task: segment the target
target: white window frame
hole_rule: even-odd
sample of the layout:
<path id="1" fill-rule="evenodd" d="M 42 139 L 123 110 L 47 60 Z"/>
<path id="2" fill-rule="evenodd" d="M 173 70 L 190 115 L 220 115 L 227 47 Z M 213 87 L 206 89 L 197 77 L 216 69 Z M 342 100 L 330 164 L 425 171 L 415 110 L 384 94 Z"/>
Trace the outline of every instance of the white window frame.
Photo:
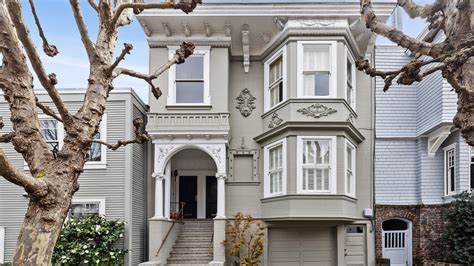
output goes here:
<path id="1" fill-rule="evenodd" d="M 106 169 L 107 165 L 107 157 L 106 159 L 107 152 L 107 148 L 103 145 L 101 145 L 101 161 L 87 161 L 84 166 L 84 169 Z M 104 114 L 99 129 L 101 138 L 99 139 L 105 143 L 107 140 L 107 114 Z M 57 129 L 58 141 L 59 145 L 59 149 L 61 149 L 64 143 L 64 138 L 65 134 L 64 129 L 61 122 L 57 121 L 58 128 Z M 51 117 L 44 114 L 39 114 L 38 117 L 39 120 L 56 120 Z M 24 162 L 24 170 L 30 170 L 26 162 Z"/>
<path id="2" fill-rule="evenodd" d="M 337 191 L 337 136 L 297 136 L 297 194 L 335 194 Z M 330 162 L 330 173 L 331 177 L 329 180 L 329 191 L 303 190 L 303 142 L 307 140 L 330 140 L 330 147 L 331 151 Z"/>
<path id="3" fill-rule="evenodd" d="M 474 165 L 474 161 L 473 163 L 472 160 L 474 156 L 474 147 L 472 146 L 468 146 L 469 148 L 469 186 L 468 188 L 472 191 L 474 191 L 474 187 L 473 189 L 472 187 L 474 184 L 471 183 L 471 165 Z"/>
<path id="4" fill-rule="evenodd" d="M 6 231 L 5 227 L 1 226 L 0 227 L 0 263 L 5 263 L 4 259 L 5 247 L 5 231 Z"/>
<path id="5" fill-rule="evenodd" d="M 345 68 L 344 72 L 345 74 L 344 85 L 345 91 L 344 89 L 345 97 L 346 100 L 349 104 L 349 101 L 347 93 L 347 65 L 346 67 L 347 61 L 350 61 L 352 65 L 352 70 L 351 68 L 352 74 L 352 82 L 351 80 L 353 91 L 353 96 L 351 100 L 350 105 L 355 112 L 356 108 L 356 103 L 357 97 L 356 92 L 357 94 L 356 75 L 356 71 L 355 60 L 354 58 L 347 47 L 345 49 L 345 58 L 344 62 L 345 64 Z"/>
<path id="6" fill-rule="evenodd" d="M 285 195 L 287 194 L 287 138 L 282 139 L 265 146 L 264 149 L 264 198 Z M 282 164 L 283 168 L 282 177 L 282 191 L 277 193 L 270 193 L 270 185 L 269 166 L 270 168 L 269 159 L 270 158 L 269 153 L 270 149 L 282 145 Z"/>
<path id="7" fill-rule="evenodd" d="M 280 105 L 287 100 L 287 76 L 288 78 L 287 71 L 287 46 L 285 45 L 267 60 L 265 61 L 264 66 L 264 113 Z M 282 59 L 282 68 L 283 90 L 282 101 L 271 107 L 270 106 L 270 90 L 269 92 L 270 86 L 269 82 L 270 78 L 269 76 L 270 74 L 270 68 L 271 64 L 275 62 L 280 56 Z"/>
<path id="8" fill-rule="evenodd" d="M 72 202 L 71 200 L 71 205 L 74 204 L 93 204 L 98 203 L 99 205 L 99 215 L 104 216 L 105 216 L 106 212 L 106 200 L 104 197 L 98 198 L 78 197 L 73 197 Z M 70 220 L 68 216 L 66 220 Z M 69 214 L 69 209 L 68 212 Z"/>
<path id="9" fill-rule="evenodd" d="M 204 106 L 211 105 L 210 88 L 210 54 L 211 46 L 199 46 L 195 48 L 193 55 L 203 55 L 204 59 L 203 73 L 204 83 L 204 88 L 203 103 L 176 103 L 176 64 L 169 68 L 168 77 L 168 90 L 167 105 L 172 106 Z M 168 46 L 169 54 L 169 59 L 172 59 L 174 57 L 176 49 L 178 49 L 178 46 Z"/>
<path id="10" fill-rule="evenodd" d="M 456 145 L 455 143 L 443 148 L 444 158 L 443 165 L 444 163 L 444 192 L 445 196 L 448 196 L 453 195 L 457 193 L 456 190 Z M 450 189 L 449 189 L 451 185 L 450 179 L 448 179 L 447 172 L 448 167 L 447 162 L 448 164 L 447 158 L 448 152 L 452 150 L 453 151 L 454 161 L 454 191 L 450 191 Z"/>
<path id="11" fill-rule="evenodd" d="M 297 44 L 297 98 L 333 98 L 337 97 L 337 41 L 298 41 Z M 329 82 L 329 96 L 304 96 L 304 81 L 303 77 L 304 61 L 304 45 L 330 45 L 330 66 L 331 72 Z"/>
<path id="12" fill-rule="evenodd" d="M 345 164 L 344 171 L 344 188 L 346 195 L 350 196 L 355 197 L 356 193 L 356 182 L 357 180 L 356 175 L 357 171 L 356 166 L 357 159 L 356 161 L 357 151 L 356 146 L 346 139 L 345 141 L 344 158 L 344 166 Z M 352 191 L 347 191 L 347 172 L 348 170 L 347 165 L 348 159 L 348 155 L 347 150 L 349 146 L 352 150 L 352 171 L 351 186 L 350 190 Z"/>

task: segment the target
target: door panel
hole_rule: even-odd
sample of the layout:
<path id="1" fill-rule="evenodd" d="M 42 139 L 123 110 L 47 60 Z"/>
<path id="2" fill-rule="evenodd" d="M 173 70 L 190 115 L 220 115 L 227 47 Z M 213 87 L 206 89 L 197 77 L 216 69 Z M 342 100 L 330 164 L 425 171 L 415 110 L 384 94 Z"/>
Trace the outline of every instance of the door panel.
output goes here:
<path id="1" fill-rule="evenodd" d="M 336 243 L 335 228 L 313 228 L 309 229 L 271 228 L 269 231 L 269 265 L 274 266 L 281 266 L 285 265 L 292 266 L 327 266 L 335 265 L 336 249 Z"/>
<path id="2" fill-rule="evenodd" d="M 214 176 L 207 176 L 206 179 L 206 218 L 215 218 L 217 211 L 217 178 Z"/>
<path id="3" fill-rule="evenodd" d="M 364 227 L 363 225 L 350 225 L 346 226 L 345 247 L 345 251 L 346 265 L 351 266 L 361 266 L 366 265 L 366 250 L 365 246 L 366 246 Z"/>
<path id="4" fill-rule="evenodd" d="M 197 218 L 197 176 L 179 176 L 179 195 L 180 201 L 185 203 L 183 214 L 184 218 L 189 219 L 193 219 Z"/>

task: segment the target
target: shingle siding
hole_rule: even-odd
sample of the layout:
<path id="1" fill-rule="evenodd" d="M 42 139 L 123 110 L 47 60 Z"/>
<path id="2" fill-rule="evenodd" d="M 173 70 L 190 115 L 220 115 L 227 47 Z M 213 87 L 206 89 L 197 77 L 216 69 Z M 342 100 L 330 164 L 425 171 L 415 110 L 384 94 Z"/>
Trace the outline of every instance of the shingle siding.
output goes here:
<path id="1" fill-rule="evenodd" d="M 421 135 L 437 126 L 441 121 L 443 114 L 443 93 L 442 78 L 439 73 L 435 73 L 423 79 L 424 80 L 418 84 L 417 88 L 414 89 L 417 91 L 417 135 Z"/>

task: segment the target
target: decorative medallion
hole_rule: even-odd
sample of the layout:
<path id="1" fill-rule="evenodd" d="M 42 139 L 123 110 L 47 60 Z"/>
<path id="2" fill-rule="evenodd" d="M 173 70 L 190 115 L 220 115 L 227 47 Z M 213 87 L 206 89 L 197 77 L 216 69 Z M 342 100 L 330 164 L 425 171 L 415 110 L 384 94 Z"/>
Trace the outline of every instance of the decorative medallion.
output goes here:
<path id="1" fill-rule="evenodd" d="M 241 143 L 239 149 L 243 150 L 248 149 L 248 148 L 245 141 L 245 137 L 242 137 Z"/>
<path id="2" fill-rule="evenodd" d="M 297 110 L 297 112 L 304 114 L 304 115 L 316 118 L 319 118 L 323 116 L 327 116 L 330 114 L 337 112 L 337 110 L 325 106 L 321 104 L 314 104 L 306 108 L 302 108 Z"/>
<path id="3" fill-rule="evenodd" d="M 273 128 L 278 126 L 284 121 L 281 118 L 280 119 L 277 113 L 273 113 L 271 121 L 268 127 L 271 128 Z"/>
<path id="4" fill-rule="evenodd" d="M 220 152 L 221 154 L 221 149 L 220 147 L 218 148 L 213 147 L 209 146 L 207 146 L 207 149 L 215 156 L 219 163 L 221 163 L 221 159 Z"/>
<path id="5" fill-rule="evenodd" d="M 236 99 L 237 101 L 237 105 L 236 107 L 244 117 L 248 117 L 256 107 L 255 105 L 255 101 L 256 99 L 250 92 L 247 88 L 245 88 Z"/>

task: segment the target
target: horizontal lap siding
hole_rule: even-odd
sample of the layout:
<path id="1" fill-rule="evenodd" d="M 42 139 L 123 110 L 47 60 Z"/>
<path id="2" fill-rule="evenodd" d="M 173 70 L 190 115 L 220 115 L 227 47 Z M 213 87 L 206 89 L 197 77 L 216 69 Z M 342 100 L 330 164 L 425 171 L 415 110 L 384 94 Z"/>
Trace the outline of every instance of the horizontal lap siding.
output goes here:
<path id="1" fill-rule="evenodd" d="M 457 95 L 453 90 L 451 85 L 444 79 L 442 80 L 443 92 L 443 107 L 442 122 L 446 122 L 451 123 L 453 120 L 453 118 L 457 111 Z"/>
<path id="2" fill-rule="evenodd" d="M 112 219 L 124 220 L 124 190 L 125 170 L 124 149 L 119 149 L 116 151 L 107 151 L 107 169 L 86 169 L 79 179 L 80 189 L 73 197 L 101 198 L 105 197 L 106 209 L 106 217 Z M 20 226 L 26 211 L 27 199 L 23 197 L 24 191 L 20 188 L 13 185 L 0 178 L 0 226 L 6 226 L 6 234 L 5 261 L 11 261 L 13 255 Z M 125 101 L 109 101 L 107 104 L 107 142 L 116 142 L 125 137 L 125 110 Z M 0 146 L 7 154 L 10 159 L 18 168 L 23 169 L 23 160 L 20 154 L 16 153 L 10 145 L 0 144 Z M 11 129 L 10 116 L 7 104 L 4 102 L 0 102 L 0 116 L 3 116 L 6 126 L 1 132 L 5 132 Z M 70 110 L 77 110 L 82 103 L 78 101 L 76 102 L 67 102 L 66 104 Z M 123 239 L 117 244 L 123 247 Z M 82 100 L 83 95 L 77 95 L 78 99 Z"/>
<path id="3" fill-rule="evenodd" d="M 442 85 L 443 79 L 440 73 L 437 72 L 424 78 L 423 81 L 418 84 L 417 93 L 418 91 L 417 99 L 418 97 L 418 124 L 417 131 L 418 135 L 423 134 L 427 131 L 433 128 L 442 122 L 443 112 L 443 87 Z"/>
<path id="4" fill-rule="evenodd" d="M 376 191 L 376 204 L 415 204 L 419 201 L 418 194 L 418 181 L 417 177 L 418 165 L 418 150 L 416 140 L 387 140 L 377 139 L 375 151 L 376 155 L 375 161 Z"/>
<path id="5" fill-rule="evenodd" d="M 144 261 L 145 253 L 145 229 L 146 213 L 145 215 L 146 207 L 146 153 L 146 144 L 133 144 L 133 156 L 132 185 L 132 210 L 132 234 L 131 232 L 132 240 L 131 247 L 132 261 L 132 265 L 137 265 Z M 134 107 L 133 113 L 133 117 L 144 116 L 139 110 L 138 108 Z"/>
<path id="6" fill-rule="evenodd" d="M 438 150 L 433 158 L 429 158 L 427 152 L 428 148 L 427 145 L 427 138 L 419 138 L 418 141 L 418 145 L 420 162 L 419 166 L 420 170 L 420 191 L 421 203 L 426 204 L 438 204 L 443 202 L 442 198 L 444 195 L 444 152 L 442 148 L 438 149 Z"/>
<path id="7" fill-rule="evenodd" d="M 377 78 L 376 81 L 376 133 L 377 137 L 408 137 L 416 135 L 417 113 L 417 95 L 416 86 L 402 86 L 394 83 L 387 92 L 383 92 L 384 83 L 381 78 Z M 385 71 L 399 69 L 411 60 L 406 54 L 404 49 L 393 46 L 382 46 L 376 48 L 375 66 L 380 70 Z"/>

